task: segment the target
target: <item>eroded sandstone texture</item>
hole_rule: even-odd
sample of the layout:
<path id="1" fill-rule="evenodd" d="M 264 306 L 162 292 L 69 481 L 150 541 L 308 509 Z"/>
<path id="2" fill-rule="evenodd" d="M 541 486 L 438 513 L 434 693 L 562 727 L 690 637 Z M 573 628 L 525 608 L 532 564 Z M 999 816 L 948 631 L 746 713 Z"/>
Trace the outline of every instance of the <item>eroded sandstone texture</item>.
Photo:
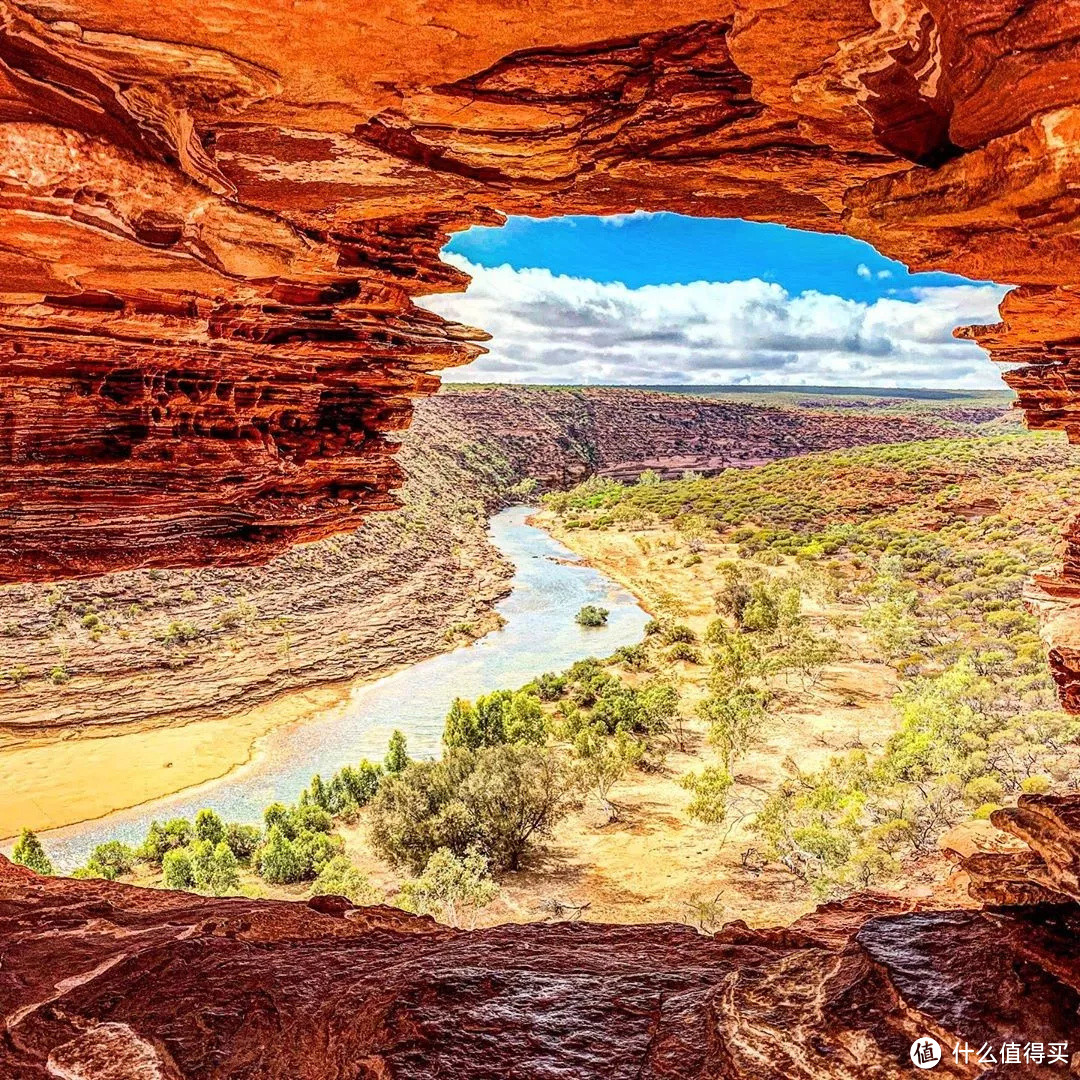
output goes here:
<path id="1" fill-rule="evenodd" d="M 1009 377 L 1036 424 L 1073 426 L 1073 287 L 1080 285 L 1074 224 L 1080 131 L 1080 13 L 1052 0 L 1021 3 L 744 0 L 728 6 L 678 0 L 492 6 L 479 1 L 292 4 L 52 0 L 31 4 L 0 3 L 0 580 L 47 580 L 131 567 L 259 563 L 295 544 L 354 527 L 364 512 L 392 506 L 400 475 L 392 435 L 408 423 L 412 401 L 437 386 L 433 372 L 475 357 L 479 335 L 420 310 L 413 298 L 467 284 L 437 253 L 450 231 L 505 215 L 666 209 L 701 215 L 733 215 L 861 236 L 909 264 L 1019 284 L 999 326 L 972 331 L 998 358 L 1027 365 Z"/>
<path id="2" fill-rule="evenodd" d="M 77 1077 L 81 1080 L 396 1080 L 444 1077 L 474 1080 L 735 1080 L 797 1080 L 911 1076 L 911 1042 L 930 1034 L 947 1049 L 938 1073 L 953 1076 L 1063 1076 L 1062 1064 L 1022 1064 L 994 1073 L 973 1061 L 952 1061 L 952 1046 L 1031 1042 L 1076 1044 L 1080 1036 L 1080 909 L 1076 902 L 1080 799 L 1025 800 L 1015 817 L 1033 816 L 1053 825 L 1016 827 L 1037 849 L 1028 859 L 1051 869 L 1058 904 L 1034 904 L 1022 891 L 996 895 L 997 909 L 922 910 L 900 900 L 864 896 L 821 908 L 787 929 L 753 930 L 735 922 L 711 939 L 683 926 L 520 925 L 461 932 L 387 908 L 354 908 L 342 898 L 322 897 L 303 903 L 206 898 L 94 881 L 41 878 L 0 858 L 0 1073 L 11 1080 Z"/>

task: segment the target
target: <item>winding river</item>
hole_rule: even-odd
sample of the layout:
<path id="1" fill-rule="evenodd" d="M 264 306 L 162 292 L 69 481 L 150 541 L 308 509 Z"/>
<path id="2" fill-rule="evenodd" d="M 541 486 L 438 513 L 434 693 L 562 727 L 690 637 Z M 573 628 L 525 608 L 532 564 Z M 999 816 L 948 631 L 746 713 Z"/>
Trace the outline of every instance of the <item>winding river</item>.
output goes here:
<path id="1" fill-rule="evenodd" d="M 153 818 L 192 817 L 201 807 L 212 807 L 228 820 L 259 823 L 263 808 L 274 801 L 293 802 L 317 772 L 327 779 L 340 767 L 367 758 L 380 761 L 393 728 L 405 732 L 412 757 L 437 756 L 445 714 L 454 697 L 473 698 L 496 689 L 518 687 L 546 671 L 559 671 L 585 656 L 606 656 L 621 646 L 640 641 L 648 617 L 630 593 L 594 569 L 540 529 L 526 522 L 532 508 L 521 506 L 502 511 L 490 520 L 489 538 L 516 567 L 510 595 L 497 606 L 506 625 L 465 648 L 438 655 L 376 681 L 356 686 L 345 709 L 274 730 L 258 742 L 252 761 L 224 777 L 177 794 L 95 820 L 40 834 L 55 864 L 64 871 L 84 862 L 94 845 L 113 838 L 139 843 Z M 573 621 L 578 608 L 590 602 L 608 608 L 607 626 L 583 629 Z"/>

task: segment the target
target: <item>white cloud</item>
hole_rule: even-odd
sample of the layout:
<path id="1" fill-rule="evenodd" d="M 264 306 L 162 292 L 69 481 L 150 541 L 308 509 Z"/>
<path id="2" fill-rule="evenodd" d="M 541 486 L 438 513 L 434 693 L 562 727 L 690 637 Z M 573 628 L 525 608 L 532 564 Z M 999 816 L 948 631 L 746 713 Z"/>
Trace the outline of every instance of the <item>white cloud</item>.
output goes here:
<path id="1" fill-rule="evenodd" d="M 887 279 L 892 277 L 892 270 L 888 269 L 884 269 L 877 271 L 876 277 L 882 280 Z"/>
<path id="2" fill-rule="evenodd" d="M 445 258 L 474 276 L 468 293 L 424 298 L 423 304 L 447 318 L 484 328 L 493 335 L 488 354 L 470 366 L 445 373 L 450 380 L 534 383 L 698 383 L 849 384 L 891 386 L 1000 386 L 998 372 L 977 346 L 951 337 L 955 325 L 997 321 L 996 307 L 1005 289 L 988 284 L 913 289 L 908 300 L 889 295 L 870 304 L 815 292 L 792 296 L 778 284 L 759 280 L 660 285 L 637 288 L 553 274 L 549 270 L 477 267 L 458 255 Z"/>
<path id="3" fill-rule="evenodd" d="M 856 273 L 860 278 L 869 279 L 872 277 L 872 272 L 866 264 L 860 263 L 856 268 Z"/>
<path id="4" fill-rule="evenodd" d="M 631 221 L 646 220 L 657 217 L 659 212 L 652 212 L 641 210 L 637 210 L 627 213 L 619 213 L 599 216 L 597 219 L 601 224 L 619 228 Z"/>

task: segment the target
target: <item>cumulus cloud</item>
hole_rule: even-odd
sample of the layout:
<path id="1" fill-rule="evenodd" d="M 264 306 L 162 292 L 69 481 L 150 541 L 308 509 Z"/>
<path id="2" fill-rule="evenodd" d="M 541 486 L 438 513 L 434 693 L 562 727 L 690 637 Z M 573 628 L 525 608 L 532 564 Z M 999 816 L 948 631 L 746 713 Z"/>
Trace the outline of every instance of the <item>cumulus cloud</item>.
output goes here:
<path id="1" fill-rule="evenodd" d="M 856 266 L 856 273 L 860 278 L 869 279 L 872 277 L 872 272 L 866 264 L 861 263 Z"/>
<path id="2" fill-rule="evenodd" d="M 794 296 L 777 284 L 759 279 L 636 287 L 553 274 L 545 269 L 476 266 L 459 256 L 446 257 L 474 277 L 468 293 L 424 298 L 424 304 L 445 317 L 486 329 L 493 335 L 488 354 L 470 366 L 445 373 L 458 381 L 508 381 L 522 383 L 655 383 L 684 384 L 746 383 L 998 387 L 998 374 L 978 347 L 951 337 L 955 325 L 994 321 L 1003 288 L 987 284 L 913 289 L 907 299 L 891 296 L 867 303 L 811 291 Z"/>

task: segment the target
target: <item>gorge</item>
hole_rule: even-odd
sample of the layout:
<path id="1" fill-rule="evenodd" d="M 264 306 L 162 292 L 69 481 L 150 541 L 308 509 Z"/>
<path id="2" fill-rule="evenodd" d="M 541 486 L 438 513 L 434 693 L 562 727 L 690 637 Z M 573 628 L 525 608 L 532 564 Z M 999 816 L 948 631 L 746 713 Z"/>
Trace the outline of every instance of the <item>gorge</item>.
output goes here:
<path id="1" fill-rule="evenodd" d="M 452 389 L 422 403 L 399 456 L 409 475 L 401 510 L 377 516 L 354 535 L 322 541 L 272 560 L 265 568 L 129 571 L 83 581 L 9 586 L 0 591 L 0 676 L 5 708 L 0 730 L 0 838 L 23 828 L 50 829 L 198 785 L 249 759 L 254 741 L 305 716 L 339 716 L 351 682 L 378 677 L 479 637 L 498 624 L 492 605 L 510 588 L 510 565 L 487 540 L 487 516 L 535 485 L 535 492 L 560 489 L 587 477 L 634 478 L 646 469 L 674 478 L 689 470 L 704 475 L 814 451 L 1008 430 L 1011 420 L 1007 395 L 988 396 L 982 405 L 929 400 L 915 411 L 898 399 L 877 398 L 875 408 L 842 408 L 829 396 L 762 395 L 754 402 L 628 389 L 534 389 L 501 387 Z M 577 657 L 553 652 L 527 679 L 590 654 L 586 648 Z M 104 770 L 118 781 L 102 790 L 90 779 Z M 301 788 L 316 768 L 301 766 Z M 456 693 L 446 692 L 437 721 Z M 553 624 L 544 631 L 557 636 L 567 629 Z M 552 620 L 569 618 L 552 606 Z"/>
<path id="2" fill-rule="evenodd" d="M 1029 424 L 1077 438 L 1076 191 L 1080 143 L 1080 13 L 1069 3 L 968 0 L 690 3 L 536 5 L 477 1 L 289 4 L 0 0 L 0 581 L 22 587 L 59 582 L 59 612 L 80 641 L 64 655 L 5 655 L 9 730 L 42 725 L 34 697 L 49 687 L 92 688 L 94 648 L 111 629 L 91 603 L 100 575 L 135 572 L 143 596 L 170 570 L 223 575 L 281 557 L 302 568 L 314 544 L 363 526 L 407 606 L 464 568 L 465 558 L 420 550 L 398 566 L 402 524 L 386 521 L 404 477 L 396 439 L 445 369 L 477 357 L 484 331 L 448 323 L 414 301 L 468 284 L 438 253 L 451 232 L 506 216 L 668 210 L 847 232 L 912 267 L 1011 284 L 997 323 L 960 330 L 1003 364 Z M 0 1072 L 16 1079 L 455 1077 L 891 1077 L 909 1074 L 911 1042 L 931 1034 L 946 1047 L 1024 1039 L 1076 1046 L 1080 965 L 1076 956 L 1078 795 L 1028 793 L 990 818 L 1019 843 L 964 860 L 973 898 L 960 906 L 858 896 L 783 930 L 750 930 L 736 921 L 710 939 L 685 928 L 561 925 L 464 931 L 331 897 L 304 904 L 212 897 L 42 876 L 0 860 Z M 182 598 L 189 586 L 172 577 L 162 611 L 195 604 L 140 647 L 159 669 L 237 670 L 246 646 L 219 658 L 191 647 L 261 621 L 243 604 Z M 1080 709 L 1080 575 L 1073 524 L 1062 563 L 1030 585 L 1063 706 Z M 355 676 L 358 656 L 267 618 L 259 633 L 278 635 L 281 661 L 240 680 L 268 697 L 291 680 L 292 660 Z M 418 655 L 458 621 L 474 623 L 502 588 L 503 570 L 471 565 L 480 603 L 432 602 L 439 622 L 412 640 Z M 109 644 L 98 699 L 60 710 L 55 727 L 110 723 L 108 680 L 127 678 L 124 655 Z M 711 467 L 708 453 L 687 446 L 687 422 L 667 435 L 664 459 L 673 469 Z M 164 714 L 218 710 L 216 695 L 165 689 Z M 20 593 L 31 640 L 55 615 Z M 941 1072 L 976 1077 L 985 1067 L 949 1053 Z M 1017 1075 L 1057 1076 L 1068 1063 L 1042 1057 Z M 115 710 L 123 722 L 152 723 L 133 699 Z M 142 599 L 119 594 L 131 622 L 140 625 Z M 616 468 L 641 466 L 633 444 Z M 339 634 L 332 605 L 321 636 Z"/>

